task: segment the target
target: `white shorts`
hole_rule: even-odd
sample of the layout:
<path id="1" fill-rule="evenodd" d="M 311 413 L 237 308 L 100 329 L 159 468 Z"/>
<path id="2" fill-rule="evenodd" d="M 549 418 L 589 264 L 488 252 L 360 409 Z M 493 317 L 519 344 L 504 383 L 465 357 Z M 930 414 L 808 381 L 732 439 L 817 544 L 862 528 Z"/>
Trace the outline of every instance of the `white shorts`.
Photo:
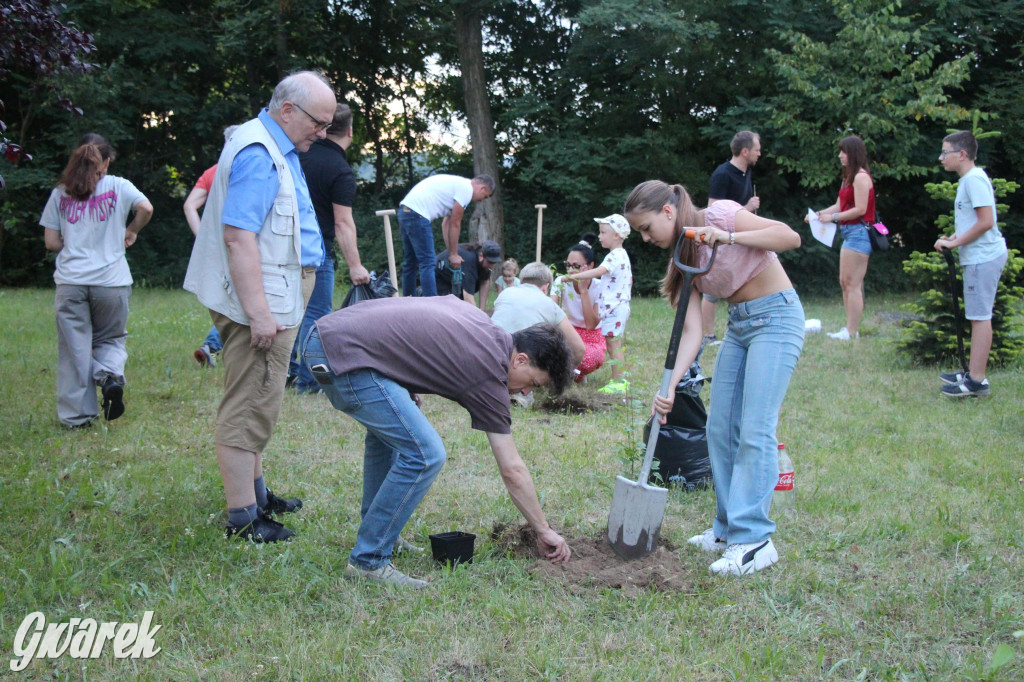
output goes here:
<path id="1" fill-rule="evenodd" d="M 603 336 L 617 338 L 623 335 L 628 320 L 630 315 L 630 307 L 628 303 L 620 303 L 602 318 L 599 327 Z"/>
<path id="2" fill-rule="evenodd" d="M 983 263 L 964 266 L 963 277 L 965 318 L 971 320 L 991 320 L 998 285 L 1002 271 L 1008 259 L 1008 254 L 1004 254 L 1000 257 Z"/>

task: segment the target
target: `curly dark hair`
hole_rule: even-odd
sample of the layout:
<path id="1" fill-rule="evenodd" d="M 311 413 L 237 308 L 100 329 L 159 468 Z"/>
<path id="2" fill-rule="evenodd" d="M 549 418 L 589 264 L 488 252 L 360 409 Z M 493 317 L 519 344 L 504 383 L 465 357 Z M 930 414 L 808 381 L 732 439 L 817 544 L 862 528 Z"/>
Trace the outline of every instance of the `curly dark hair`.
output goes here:
<path id="1" fill-rule="evenodd" d="M 549 386 L 555 395 L 562 393 L 568 385 L 572 377 L 573 367 L 571 353 L 562 334 L 555 326 L 545 323 L 540 323 L 513 333 L 514 351 L 524 353 L 529 357 L 531 365 L 547 373 L 550 378 Z"/>

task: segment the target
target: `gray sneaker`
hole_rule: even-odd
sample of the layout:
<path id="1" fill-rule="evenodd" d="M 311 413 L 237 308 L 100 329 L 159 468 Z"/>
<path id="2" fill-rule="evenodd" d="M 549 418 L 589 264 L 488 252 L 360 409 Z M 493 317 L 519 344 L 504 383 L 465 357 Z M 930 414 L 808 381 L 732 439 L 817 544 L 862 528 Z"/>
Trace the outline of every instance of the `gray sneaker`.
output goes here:
<path id="1" fill-rule="evenodd" d="M 424 552 L 424 548 L 414 545 L 399 535 L 399 536 L 394 546 L 394 553 L 397 554 L 403 552 L 420 553 Z"/>
<path id="2" fill-rule="evenodd" d="M 350 563 L 346 567 L 345 574 L 346 578 L 360 580 L 364 580 L 393 585 L 397 587 L 417 589 L 422 589 L 428 587 L 428 582 L 410 577 L 399 571 L 390 563 L 385 564 L 374 570 L 362 569 Z"/>

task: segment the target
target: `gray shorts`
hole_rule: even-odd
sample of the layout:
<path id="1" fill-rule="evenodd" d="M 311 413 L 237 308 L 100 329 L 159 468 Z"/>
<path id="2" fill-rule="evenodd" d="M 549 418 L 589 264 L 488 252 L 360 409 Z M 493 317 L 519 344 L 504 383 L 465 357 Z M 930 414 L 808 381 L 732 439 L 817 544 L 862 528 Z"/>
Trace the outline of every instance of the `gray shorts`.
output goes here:
<path id="1" fill-rule="evenodd" d="M 1008 254 L 1004 253 L 1001 257 L 982 263 L 964 266 L 963 272 L 965 317 L 970 320 L 988 320 L 992 319 L 992 313 L 999 280 L 1003 269 L 1008 259 Z"/>

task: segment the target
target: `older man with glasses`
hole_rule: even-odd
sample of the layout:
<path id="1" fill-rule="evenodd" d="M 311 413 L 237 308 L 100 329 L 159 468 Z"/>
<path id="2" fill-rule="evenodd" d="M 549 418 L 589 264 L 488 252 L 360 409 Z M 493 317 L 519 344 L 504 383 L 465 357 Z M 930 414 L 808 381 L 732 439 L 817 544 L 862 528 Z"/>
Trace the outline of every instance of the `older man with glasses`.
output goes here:
<path id="1" fill-rule="evenodd" d="M 294 534 L 267 514 L 294 512 L 303 505 L 300 499 L 282 499 L 266 489 L 262 468 L 262 454 L 273 433 L 283 399 L 289 357 L 324 254 L 323 241 L 298 156 L 324 135 L 337 107 L 333 89 L 322 75 L 306 71 L 288 76 L 277 85 L 267 108 L 236 130 L 223 149 L 199 228 L 184 284 L 207 307 L 223 341 L 222 362 L 225 372 L 225 391 L 219 408 L 214 440 L 228 508 L 227 534 L 262 543 L 288 539 Z"/>

